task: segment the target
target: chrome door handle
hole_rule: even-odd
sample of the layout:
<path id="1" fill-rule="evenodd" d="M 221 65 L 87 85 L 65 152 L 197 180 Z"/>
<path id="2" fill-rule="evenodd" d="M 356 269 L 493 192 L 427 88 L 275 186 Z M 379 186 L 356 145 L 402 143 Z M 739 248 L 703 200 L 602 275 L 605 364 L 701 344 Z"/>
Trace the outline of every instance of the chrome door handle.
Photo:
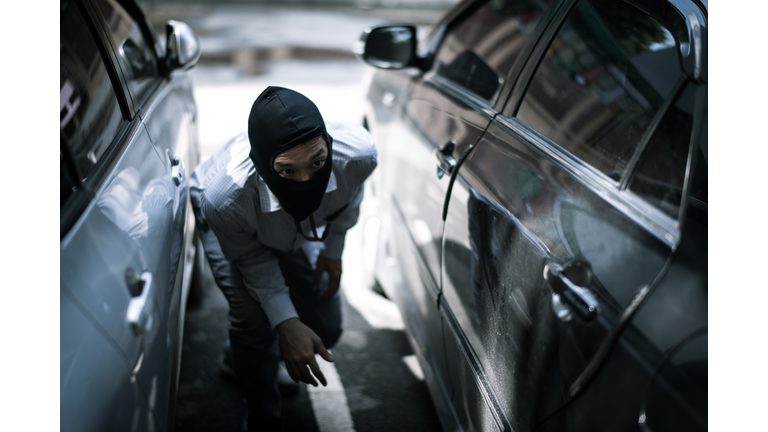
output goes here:
<path id="1" fill-rule="evenodd" d="M 544 267 L 544 278 L 553 292 L 553 308 L 558 316 L 562 321 L 570 321 L 574 313 L 581 319 L 588 322 L 592 320 L 600 311 L 599 303 L 591 291 L 586 287 L 592 276 L 591 266 L 586 260 L 574 259 L 563 264 L 549 263 Z"/>
<path id="2" fill-rule="evenodd" d="M 171 176 L 176 186 L 179 186 L 183 180 L 184 171 L 183 168 L 183 161 L 179 159 L 175 159 L 171 158 Z"/>
<path id="3" fill-rule="evenodd" d="M 129 324 L 137 336 L 147 333 L 152 329 L 153 321 L 154 304 L 153 297 L 152 276 L 150 272 L 145 272 L 140 275 L 141 292 L 138 296 L 134 296 L 130 299 L 127 310 L 126 317 Z"/>
<path id="4" fill-rule="evenodd" d="M 450 175 L 456 164 L 456 159 L 452 155 L 455 148 L 455 144 L 453 141 L 449 141 L 440 149 L 436 149 L 434 152 L 438 162 L 437 173 L 437 177 L 440 179 L 446 174 Z"/>

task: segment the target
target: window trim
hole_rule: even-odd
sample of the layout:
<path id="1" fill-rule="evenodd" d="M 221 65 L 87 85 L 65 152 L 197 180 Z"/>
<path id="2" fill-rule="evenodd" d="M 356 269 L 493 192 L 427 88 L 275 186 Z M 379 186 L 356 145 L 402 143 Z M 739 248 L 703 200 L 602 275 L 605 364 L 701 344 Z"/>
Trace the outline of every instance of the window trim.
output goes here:
<path id="1" fill-rule="evenodd" d="M 477 112 L 486 116 L 490 122 L 498 113 L 490 102 L 480 96 L 460 85 L 431 71 L 424 75 L 423 81 L 432 85 L 441 91 L 442 93 L 459 100 L 470 107 Z"/>
<path id="2" fill-rule="evenodd" d="M 501 112 L 507 101 L 511 91 L 545 31 L 563 4 L 574 0 L 555 0 L 544 13 L 533 31 L 529 36 L 525 46 L 507 73 L 495 99 L 491 101 L 483 100 L 492 107 L 494 111 Z M 440 24 L 430 35 L 428 39 L 429 50 L 427 56 L 426 68 L 425 72 L 440 76 L 437 72 L 436 58 L 444 43 L 447 36 L 459 22 L 464 20 L 484 6 L 489 4 L 491 0 L 485 0 L 474 2 L 464 2 L 462 8 Z"/>
<path id="3" fill-rule="evenodd" d="M 148 86 L 140 100 L 134 100 L 134 104 L 135 114 L 143 117 L 141 113 L 146 106 L 160 87 L 162 83 L 168 76 L 165 63 L 163 62 L 159 52 L 160 48 L 157 36 L 140 6 L 128 0 L 115 0 L 129 15 L 135 22 L 138 26 L 142 36 L 150 48 L 155 64 L 157 74 L 153 83 Z M 130 95 L 131 89 L 126 80 L 125 85 Z"/>
<path id="4" fill-rule="evenodd" d="M 138 24 L 143 36 L 152 48 L 153 54 L 157 63 L 157 70 L 162 75 L 162 68 L 164 64 L 161 60 L 161 53 L 157 35 L 148 19 L 139 5 L 129 0 L 116 0 Z"/>
<path id="5" fill-rule="evenodd" d="M 526 45 L 518 58 L 516 59 L 511 68 L 500 91 L 494 106 L 497 111 L 502 112 L 517 82 L 523 75 L 522 73 L 535 51 L 537 46 L 552 22 L 558 18 L 561 8 L 572 0 L 563 0 L 554 2 L 542 16 L 534 31 L 532 32 Z"/>
<path id="6" fill-rule="evenodd" d="M 124 118 L 130 121 L 134 119 L 138 110 L 136 104 L 131 95 L 128 84 L 114 48 L 116 45 L 112 39 L 106 21 L 99 11 L 97 6 L 93 0 L 76 0 L 83 2 L 88 10 L 95 29 L 91 29 L 94 33 L 95 39 L 98 38 L 97 43 L 100 41 L 100 49 L 104 63 L 115 70 L 116 80 L 112 82 L 116 92 L 119 101 L 121 95 L 125 100 L 125 104 L 126 108 L 123 112 Z"/>
<path id="7" fill-rule="evenodd" d="M 90 0 L 74 0 L 73 2 L 77 7 L 88 27 L 94 43 L 97 47 L 102 62 L 109 77 L 113 92 L 117 100 L 121 113 L 122 121 L 116 129 L 113 137 L 96 164 L 85 179 L 80 178 L 80 188 L 88 197 L 88 201 L 92 196 L 92 192 L 100 187 L 106 175 L 114 164 L 115 160 L 120 154 L 124 145 L 117 145 L 130 130 L 131 120 L 127 119 L 128 104 L 125 98 L 125 94 L 119 91 L 117 85 L 119 75 L 113 64 L 105 57 L 111 48 L 105 46 L 91 15 L 94 11 L 84 3 Z M 79 216 L 79 212 L 74 216 L 68 216 L 70 206 L 66 202 L 60 210 L 61 233 L 62 237 Z M 62 137 L 64 146 L 69 149 L 69 142 Z M 65 224 L 65 218 L 74 218 L 71 223 Z M 68 226 L 65 231 L 65 225 Z"/>
<path id="8" fill-rule="evenodd" d="M 630 190 L 620 190 L 616 181 L 562 148 L 553 141 L 518 119 L 510 118 L 500 114 L 493 121 L 499 126 L 533 149 L 605 201 L 674 251 L 679 243 L 680 237 L 679 225 L 677 221 Z"/>
<path id="9" fill-rule="evenodd" d="M 551 44 L 578 1 L 579 0 L 564 0 L 545 27 L 532 49 L 528 58 L 522 66 L 517 78 L 509 90 L 508 97 L 500 111 L 505 117 L 512 118 L 516 116 L 523 98 L 527 91 L 533 77 Z"/>

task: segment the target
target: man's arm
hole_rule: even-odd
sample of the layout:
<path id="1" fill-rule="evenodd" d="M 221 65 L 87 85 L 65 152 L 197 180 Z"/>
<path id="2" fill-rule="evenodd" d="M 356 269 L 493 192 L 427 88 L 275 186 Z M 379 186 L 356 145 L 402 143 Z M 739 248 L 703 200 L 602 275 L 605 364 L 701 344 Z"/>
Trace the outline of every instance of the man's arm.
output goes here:
<path id="1" fill-rule="evenodd" d="M 328 273 L 329 279 L 327 288 L 319 294 L 318 299 L 322 301 L 329 300 L 334 297 L 339 288 L 342 269 L 341 254 L 342 256 L 346 233 L 348 229 L 355 225 L 358 219 L 360 206 L 364 195 L 362 183 L 358 189 L 357 193 L 338 218 L 331 222 L 329 235 L 324 242 L 324 248 L 317 260 L 312 286 L 313 292 L 318 289 L 323 273 Z"/>
<path id="2" fill-rule="evenodd" d="M 317 386 L 317 381 L 312 377 L 313 373 L 323 385 L 327 383 L 315 360 L 315 351 L 328 361 L 333 361 L 333 357 L 323 345 L 319 337 L 308 327 L 301 323 L 290 299 L 289 292 L 274 254 L 258 240 L 257 234 L 241 226 L 242 218 L 229 215 L 225 212 L 209 212 L 214 216 L 208 218 L 209 225 L 216 235 L 226 257 L 235 263 L 243 276 L 244 283 L 249 292 L 260 304 L 271 324 L 280 334 L 281 351 L 290 375 L 293 379 Z"/>

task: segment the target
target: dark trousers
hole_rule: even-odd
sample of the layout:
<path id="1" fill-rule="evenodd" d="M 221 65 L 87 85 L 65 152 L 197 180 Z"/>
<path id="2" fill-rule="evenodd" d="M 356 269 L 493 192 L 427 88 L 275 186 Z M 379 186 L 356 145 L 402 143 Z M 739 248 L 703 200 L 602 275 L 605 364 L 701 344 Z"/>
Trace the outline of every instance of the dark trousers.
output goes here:
<path id="1" fill-rule="evenodd" d="M 276 381 L 279 361 L 281 357 L 277 331 L 272 328 L 258 300 L 248 291 L 243 282 L 243 277 L 236 265 L 225 258 L 215 234 L 210 230 L 193 196 L 193 207 L 195 212 L 197 229 L 215 280 L 229 303 L 229 333 L 233 365 L 240 390 L 248 403 L 249 415 L 249 428 L 272 425 L 280 420 L 281 400 Z M 341 299 L 339 291 L 330 301 L 320 302 L 316 300 L 317 293 L 311 290 L 317 254 L 307 254 L 302 250 L 286 253 L 273 250 L 290 292 L 291 299 L 302 322 L 313 330 L 321 339 L 326 348 L 331 348 L 338 340 L 341 334 Z M 323 277 L 319 292 L 327 287 L 327 277 Z"/>

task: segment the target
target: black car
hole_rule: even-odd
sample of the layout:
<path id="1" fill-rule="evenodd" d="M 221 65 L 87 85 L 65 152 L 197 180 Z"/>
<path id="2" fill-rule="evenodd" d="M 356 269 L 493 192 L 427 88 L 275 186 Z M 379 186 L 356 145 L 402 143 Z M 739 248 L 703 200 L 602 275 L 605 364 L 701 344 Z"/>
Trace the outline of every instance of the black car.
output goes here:
<path id="1" fill-rule="evenodd" d="M 201 57 L 198 40 L 186 24 L 169 20 L 164 42 L 158 39 L 139 6 L 132 0 L 60 0 L 60 430 L 65 431 L 172 431 L 181 355 L 185 306 L 200 269 L 202 254 L 197 252 L 187 178 L 200 159 L 197 137 L 196 107 L 187 71 Z"/>
<path id="2" fill-rule="evenodd" d="M 379 231 L 374 276 L 386 295 L 397 303 L 445 430 L 564 431 L 691 431 L 707 429 L 708 320 L 707 231 L 707 5 L 695 0 L 468 0 L 455 5 L 420 42 L 412 24 L 389 24 L 366 29 L 354 51 L 364 61 L 380 69 L 372 75 L 363 122 L 373 134 L 379 150 L 379 168 L 373 176 Z"/>

